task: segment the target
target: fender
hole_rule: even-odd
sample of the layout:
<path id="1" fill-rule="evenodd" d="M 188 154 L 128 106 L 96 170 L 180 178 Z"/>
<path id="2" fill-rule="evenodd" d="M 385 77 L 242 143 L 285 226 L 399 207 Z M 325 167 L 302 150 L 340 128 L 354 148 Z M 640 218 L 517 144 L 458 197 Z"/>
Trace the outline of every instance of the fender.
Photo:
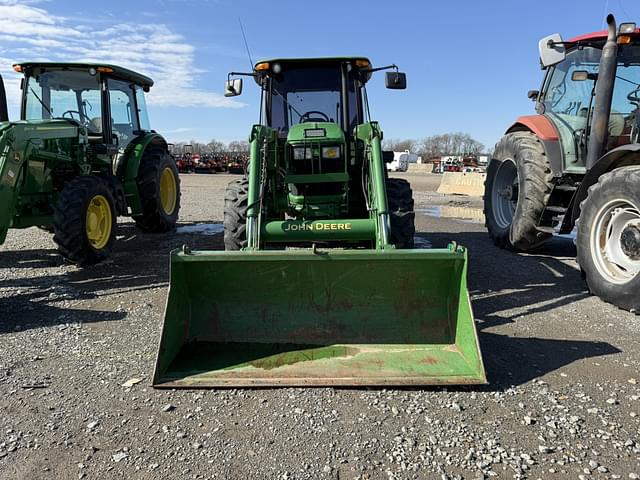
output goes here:
<path id="1" fill-rule="evenodd" d="M 546 117 L 542 115 L 531 115 L 529 116 L 521 116 L 509 127 L 505 133 L 509 133 L 517 131 L 523 131 L 528 130 L 534 133 L 540 140 L 547 141 L 559 141 L 559 135 L 557 130 L 551 121 Z"/>
<path id="2" fill-rule="evenodd" d="M 125 195 L 126 203 L 130 210 L 130 215 L 137 215 L 142 213 L 142 208 L 136 180 L 143 155 L 148 146 L 157 146 L 168 149 L 166 140 L 161 135 L 154 132 L 149 132 L 137 137 L 128 144 L 124 152 L 117 161 L 116 168 L 116 175 L 122 183 Z"/>
<path id="3" fill-rule="evenodd" d="M 555 176 L 561 176 L 563 173 L 563 165 L 562 150 L 560 146 L 558 131 L 554 125 L 548 118 L 543 115 L 531 115 L 529 116 L 521 116 L 507 129 L 505 133 L 509 133 L 521 131 L 529 131 L 535 134 L 539 138 L 542 143 L 550 163 Z"/>
<path id="4" fill-rule="evenodd" d="M 635 143 L 621 146 L 611 150 L 601 157 L 589 171 L 585 175 L 581 182 L 579 189 L 576 192 L 573 200 L 572 217 L 571 215 L 572 224 L 575 224 L 580 215 L 580 206 L 588 194 L 589 187 L 596 183 L 601 175 L 620 167 L 635 165 L 640 165 L 640 143 Z"/>

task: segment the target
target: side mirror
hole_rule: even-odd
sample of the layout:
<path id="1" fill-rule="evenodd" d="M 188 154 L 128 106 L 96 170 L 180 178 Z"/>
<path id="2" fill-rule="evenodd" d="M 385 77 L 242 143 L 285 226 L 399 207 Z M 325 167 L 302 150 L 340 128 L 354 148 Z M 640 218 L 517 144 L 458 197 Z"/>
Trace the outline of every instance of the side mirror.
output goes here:
<path id="1" fill-rule="evenodd" d="M 391 89 L 406 89 L 406 74 L 402 72 L 385 72 L 385 84 L 386 88 Z"/>
<path id="2" fill-rule="evenodd" d="M 240 95 L 242 93 L 243 81 L 240 77 L 237 79 L 230 79 L 225 82 L 224 95 L 226 97 L 231 97 Z"/>
<path id="3" fill-rule="evenodd" d="M 566 56 L 566 49 L 562 42 L 562 37 L 558 34 L 554 34 L 543 38 L 539 42 L 539 52 L 541 64 L 545 68 L 562 62 Z"/>
<path id="4" fill-rule="evenodd" d="M 536 102 L 539 96 L 539 90 L 529 90 L 527 94 L 527 97 L 531 100 Z"/>

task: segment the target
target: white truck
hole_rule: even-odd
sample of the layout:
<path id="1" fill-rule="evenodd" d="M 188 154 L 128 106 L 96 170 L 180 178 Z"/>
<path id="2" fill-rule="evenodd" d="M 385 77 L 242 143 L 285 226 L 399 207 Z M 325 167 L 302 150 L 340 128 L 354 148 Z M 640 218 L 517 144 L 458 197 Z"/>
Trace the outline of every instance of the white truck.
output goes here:
<path id="1" fill-rule="evenodd" d="M 394 160 L 387 164 L 387 170 L 395 172 L 396 171 L 404 172 L 408 170 L 409 163 L 416 163 L 418 159 L 417 155 L 409 152 L 409 150 L 405 150 L 404 152 L 394 152 Z"/>

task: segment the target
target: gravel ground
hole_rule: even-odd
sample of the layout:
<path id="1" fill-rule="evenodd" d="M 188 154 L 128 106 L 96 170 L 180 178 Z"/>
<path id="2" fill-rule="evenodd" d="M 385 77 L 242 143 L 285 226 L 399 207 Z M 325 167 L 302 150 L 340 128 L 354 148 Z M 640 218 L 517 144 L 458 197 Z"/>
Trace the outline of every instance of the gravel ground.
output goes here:
<path id="1" fill-rule="evenodd" d="M 640 317 L 619 310 L 588 295 L 574 261 L 575 249 L 570 238 L 556 238 L 535 254 L 514 254 L 493 248 L 477 215 L 481 199 L 436 195 L 437 176 L 426 174 L 399 174 L 412 182 L 416 200 L 418 236 L 422 245 L 445 246 L 451 239 L 470 248 L 469 281 L 480 340 L 490 384 L 482 387 L 406 389 L 288 389 L 193 391 L 155 391 L 150 386 L 168 280 L 168 251 L 187 243 L 194 248 L 223 248 L 220 227 L 208 224 L 222 222 L 222 190 L 231 175 L 182 175 L 182 209 L 179 232 L 153 236 L 141 235 L 130 222 L 121 222 L 113 258 L 101 265 L 83 270 L 66 264 L 57 256 L 49 234 L 37 229 L 11 230 L 0 254 L 0 479 L 220 478 L 439 479 L 515 478 L 640 479 Z M 448 218 L 457 212 L 466 219 Z"/>

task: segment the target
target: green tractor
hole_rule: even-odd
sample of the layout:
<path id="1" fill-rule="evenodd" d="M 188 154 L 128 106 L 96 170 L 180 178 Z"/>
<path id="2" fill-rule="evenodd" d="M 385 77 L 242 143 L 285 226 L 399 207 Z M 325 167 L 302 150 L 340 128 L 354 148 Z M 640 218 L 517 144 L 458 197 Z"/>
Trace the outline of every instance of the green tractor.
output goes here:
<path id="1" fill-rule="evenodd" d="M 14 65 L 16 72 L 23 73 L 20 121 L 9 122 L 4 85 L 0 86 L 0 244 L 4 242 L 9 228 L 41 227 L 53 232 L 59 252 L 68 260 L 81 266 L 96 264 L 109 256 L 115 240 L 117 216 L 130 215 L 143 232 L 165 232 L 173 229 L 177 220 L 180 204 L 179 178 L 175 163 L 169 154 L 167 141 L 150 128 L 144 95 L 154 83 L 150 78 L 127 69 L 112 65 L 75 63 L 22 63 Z"/>
<path id="2" fill-rule="evenodd" d="M 529 97 L 536 102 L 537 115 L 520 117 L 508 130 L 496 147 L 494 157 L 488 168 L 485 193 L 485 216 L 489 233 L 495 244 L 501 247 L 524 251 L 533 249 L 555 234 L 570 234 L 577 225 L 577 260 L 592 293 L 623 309 L 640 312 L 640 31 L 634 23 L 624 23 L 617 28 L 613 15 L 607 17 L 608 31 L 583 35 L 564 42 L 558 33 L 542 39 L 539 44 L 541 63 L 545 73 L 541 90 L 529 92 Z"/>
<path id="3" fill-rule="evenodd" d="M 371 120 L 365 87 L 374 72 L 387 68 L 386 87 L 404 90 L 407 78 L 394 66 L 375 68 L 363 57 L 308 59 L 274 59 L 257 63 L 252 73 L 231 73 L 224 89 L 227 97 L 241 94 L 243 74 L 254 79 L 261 91 L 260 123 L 252 127 L 247 177 L 230 183 L 226 191 L 224 215 L 224 252 L 180 250 L 172 252 L 170 289 L 153 385 L 165 388 L 194 387 L 314 385 L 411 385 L 485 383 L 485 378 L 466 283 L 466 249 L 453 245 L 445 249 L 413 250 L 415 212 L 411 187 L 407 181 L 387 177 L 384 159 L 391 160 L 381 149 L 382 132 L 377 122 Z"/>

